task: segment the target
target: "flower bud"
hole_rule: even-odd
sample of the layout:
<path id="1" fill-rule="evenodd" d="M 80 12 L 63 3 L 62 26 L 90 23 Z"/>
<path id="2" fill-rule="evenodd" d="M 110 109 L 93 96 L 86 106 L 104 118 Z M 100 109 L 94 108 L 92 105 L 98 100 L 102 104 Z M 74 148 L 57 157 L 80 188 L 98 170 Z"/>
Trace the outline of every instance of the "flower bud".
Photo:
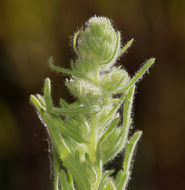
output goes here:
<path id="1" fill-rule="evenodd" d="M 84 59 L 93 64 L 96 66 L 100 66 L 107 63 L 111 60 L 115 53 L 115 51 L 118 47 L 119 49 L 121 48 L 116 46 L 118 46 L 118 40 L 120 41 L 117 34 L 111 24 L 110 20 L 104 17 L 95 17 L 97 16 L 93 17 L 87 22 L 86 27 L 84 30 L 80 31 L 80 35 L 78 41 L 78 50 L 80 57 L 80 59 Z"/>

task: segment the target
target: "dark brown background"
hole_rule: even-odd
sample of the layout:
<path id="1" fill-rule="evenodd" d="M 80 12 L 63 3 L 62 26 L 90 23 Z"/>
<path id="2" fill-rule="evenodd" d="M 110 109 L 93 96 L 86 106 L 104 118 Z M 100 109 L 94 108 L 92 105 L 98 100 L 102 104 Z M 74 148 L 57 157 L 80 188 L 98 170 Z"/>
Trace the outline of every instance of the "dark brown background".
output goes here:
<path id="1" fill-rule="evenodd" d="M 135 120 L 134 125 L 136 129 L 142 129 L 144 134 L 138 147 L 134 165 L 132 178 L 128 190 L 176 190 L 185 189 L 185 108 L 185 8 L 185 0 L 81 0 L 12 0 L 0 0 L 0 7 L 0 190 L 50 190 L 49 162 L 47 150 L 47 138 L 45 130 L 29 102 L 29 95 L 42 92 L 44 77 L 49 76 L 53 82 L 53 96 L 56 103 L 60 95 L 70 102 L 72 98 L 64 86 L 64 77 L 51 71 L 46 64 L 48 57 L 53 55 L 56 60 L 56 64 L 69 68 L 69 61 L 74 55 L 70 44 L 71 40 L 69 36 L 73 35 L 76 30 L 81 27 L 88 18 L 95 15 L 100 16 L 106 16 L 112 19 L 116 28 L 122 31 L 122 37 L 123 43 L 134 37 L 135 39 L 134 45 L 120 61 L 132 76 L 145 60 L 151 57 L 156 57 L 156 64 L 138 85 L 135 101 L 134 116 Z M 114 166 L 119 167 L 120 163 L 118 159 Z"/>

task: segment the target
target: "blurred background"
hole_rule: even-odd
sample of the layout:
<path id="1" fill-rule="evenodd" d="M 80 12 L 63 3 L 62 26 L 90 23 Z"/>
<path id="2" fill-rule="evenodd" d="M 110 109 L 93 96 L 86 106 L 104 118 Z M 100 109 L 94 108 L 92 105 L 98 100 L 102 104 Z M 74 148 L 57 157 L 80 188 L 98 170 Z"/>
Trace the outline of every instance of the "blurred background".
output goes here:
<path id="1" fill-rule="evenodd" d="M 53 97 L 56 104 L 61 96 L 69 102 L 73 100 L 64 85 L 65 76 L 55 73 L 48 68 L 47 61 L 51 55 L 55 58 L 56 64 L 68 68 L 70 60 L 74 55 L 71 45 L 71 36 L 92 16 L 106 16 L 112 19 L 115 27 L 122 32 L 122 40 L 124 44 L 132 38 L 136 38 L 134 44 L 129 50 L 118 62 L 125 67 L 132 76 L 146 59 L 156 56 L 156 62 L 149 72 L 137 86 L 134 110 L 134 125 L 136 129 L 141 129 L 145 132 L 138 147 L 131 179 L 128 190 L 164 190 L 185 189 L 185 100 L 185 0 L 179 0 L 80 0 L 76 1 L 68 0 L 0 0 L 0 6 L 0 190 L 51 190 L 51 184 L 50 180 L 47 135 L 44 127 L 38 119 L 35 111 L 29 102 L 29 95 L 42 92 L 44 77 L 50 77 L 53 83 Z M 120 167 L 120 158 L 117 158 L 115 164 L 110 164 L 107 168 Z"/>

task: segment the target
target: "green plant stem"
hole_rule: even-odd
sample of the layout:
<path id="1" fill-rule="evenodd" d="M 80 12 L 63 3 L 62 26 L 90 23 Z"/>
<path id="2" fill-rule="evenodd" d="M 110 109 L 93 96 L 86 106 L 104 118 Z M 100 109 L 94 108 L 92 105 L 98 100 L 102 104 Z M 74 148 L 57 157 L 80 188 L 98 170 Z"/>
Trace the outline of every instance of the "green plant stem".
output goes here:
<path id="1" fill-rule="evenodd" d="M 96 117 L 93 115 L 91 118 L 92 123 L 91 124 L 91 129 L 89 135 L 90 142 L 88 147 L 89 151 L 89 155 L 91 159 L 93 162 L 94 163 L 98 162 L 97 161 L 96 158 L 96 154 L 97 138 L 97 130 L 96 121 Z"/>

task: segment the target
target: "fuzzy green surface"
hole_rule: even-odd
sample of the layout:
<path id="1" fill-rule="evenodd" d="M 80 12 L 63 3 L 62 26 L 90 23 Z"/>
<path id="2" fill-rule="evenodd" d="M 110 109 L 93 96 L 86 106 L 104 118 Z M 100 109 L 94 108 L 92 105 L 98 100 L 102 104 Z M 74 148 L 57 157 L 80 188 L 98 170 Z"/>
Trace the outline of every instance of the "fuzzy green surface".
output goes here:
<path id="1" fill-rule="evenodd" d="M 124 68 L 115 65 L 117 58 L 128 49 L 133 41 L 131 39 L 123 48 L 121 45 L 120 36 L 120 32 L 114 29 L 109 19 L 105 17 L 91 17 L 84 28 L 79 31 L 75 34 L 73 43 L 77 58 L 71 62 L 71 70 L 59 67 L 53 64 L 53 58 L 49 58 L 49 64 L 52 69 L 70 75 L 70 79 L 65 83 L 71 93 L 77 99 L 73 104 L 69 104 L 61 98 L 58 107 L 54 106 L 51 95 L 51 83 L 49 78 L 45 79 L 44 91 L 43 95 L 31 95 L 30 100 L 36 109 L 39 117 L 46 126 L 52 144 L 54 184 L 54 190 L 125 190 L 130 178 L 130 167 L 136 145 L 141 136 L 140 130 L 132 135 L 131 139 L 128 135 L 132 119 L 131 115 L 135 88 L 135 84 L 143 75 L 154 62 L 153 58 L 148 60 L 146 63 L 132 79 Z M 114 180 L 111 176 L 112 171 L 104 171 L 103 167 L 106 163 L 114 158 L 123 148 L 125 152 L 123 167 Z M 119 109 L 123 103 L 123 114 L 120 115 Z M 60 166 L 65 166 L 65 172 Z M 124 122 L 120 123 L 121 119 Z"/>

